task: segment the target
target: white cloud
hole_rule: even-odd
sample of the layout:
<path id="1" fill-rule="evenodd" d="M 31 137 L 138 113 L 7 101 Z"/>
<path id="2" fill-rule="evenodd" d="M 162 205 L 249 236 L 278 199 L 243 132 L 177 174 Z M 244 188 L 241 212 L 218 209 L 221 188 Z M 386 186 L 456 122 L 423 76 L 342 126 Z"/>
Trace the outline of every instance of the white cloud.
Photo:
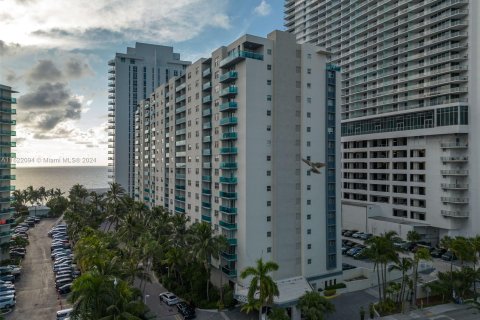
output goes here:
<path id="1" fill-rule="evenodd" d="M 255 13 L 260 16 L 266 16 L 270 14 L 271 10 L 271 5 L 267 3 L 267 1 L 266 0 L 262 0 L 260 4 L 256 7 L 254 9 L 254 13 Z"/>
<path id="2" fill-rule="evenodd" d="M 228 2 L 223 0 L 139 0 L 135 1 L 123 0 L 83 0 L 69 1 L 67 6 L 64 1 L 52 0 L 35 0 L 26 5 L 22 5 L 14 0 L 3 0 L 0 9 L 0 17 L 8 14 L 16 18 L 2 21 L 2 40 L 7 44 L 17 43 L 21 45 L 30 45 L 51 48 L 60 47 L 68 49 L 75 48 L 81 48 L 94 44 L 104 45 L 126 39 L 130 40 L 164 42 L 178 42 L 192 39 L 208 27 L 214 27 L 226 29 L 230 27 L 230 19 L 226 13 Z M 212 17 L 211 8 L 215 8 L 215 13 Z"/>

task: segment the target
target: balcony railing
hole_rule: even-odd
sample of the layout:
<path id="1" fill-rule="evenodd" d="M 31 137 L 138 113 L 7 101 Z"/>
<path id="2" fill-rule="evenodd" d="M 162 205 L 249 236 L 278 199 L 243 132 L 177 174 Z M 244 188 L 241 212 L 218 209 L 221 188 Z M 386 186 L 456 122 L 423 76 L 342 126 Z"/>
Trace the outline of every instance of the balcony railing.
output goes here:
<path id="1" fill-rule="evenodd" d="M 451 190 L 459 189 L 464 190 L 468 189 L 469 185 L 467 184 L 452 184 L 442 183 L 441 186 L 441 188 L 446 189 L 453 189 Z"/>
<path id="2" fill-rule="evenodd" d="M 235 132 L 226 132 L 225 134 L 224 132 L 221 139 L 224 140 L 233 140 L 237 139 L 237 133 Z"/>
<path id="3" fill-rule="evenodd" d="M 228 125 L 233 125 L 237 124 L 237 118 L 235 117 L 225 117 L 227 118 L 223 118 L 220 120 L 220 124 L 221 126 Z"/>
<path id="4" fill-rule="evenodd" d="M 219 110 L 223 112 L 224 111 L 236 110 L 237 108 L 237 102 L 233 101 L 228 101 L 230 102 L 226 102 L 219 105 Z"/>
<path id="5" fill-rule="evenodd" d="M 247 51 L 235 51 L 228 55 L 227 57 L 220 61 L 220 67 L 227 67 L 230 65 L 237 63 L 237 62 L 246 58 L 254 59 L 259 60 L 263 60 L 263 55 L 258 53 Z"/>
<path id="6" fill-rule="evenodd" d="M 228 199 L 237 199 L 237 193 L 235 192 L 228 192 L 220 191 L 219 195 L 220 195 L 221 198 Z"/>
<path id="7" fill-rule="evenodd" d="M 227 82 L 236 80 L 238 77 L 238 72 L 236 71 L 228 71 L 220 76 L 219 81 L 220 82 Z"/>
<path id="8" fill-rule="evenodd" d="M 469 213 L 466 211 L 457 211 L 441 210 L 442 217 L 443 216 L 447 217 L 460 218 L 467 218 L 469 217 Z"/>
<path id="9" fill-rule="evenodd" d="M 468 198 L 450 197 L 441 197 L 441 201 L 445 203 L 460 204 L 467 204 L 469 203 L 469 199 Z"/>
<path id="10" fill-rule="evenodd" d="M 237 228 L 237 227 L 236 223 L 231 223 L 221 220 L 219 223 L 221 227 L 229 230 L 236 230 Z"/>
<path id="11" fill-rule="evenodd" d="M 238 92 L 238 88 L 235 86 L 230 86 L 226 88 L 222 90 L 221 90 L 219 95 L 222 97 L 232 95 L 236 95 Z"/>
<path id="12" fill-rule="evenodd" d="M 441 174 L 444 175 L 462 176 L 467 176 L 468 174 L 468 170 L 441 170 Z"/>
<path id="13" fill-rule="evenodd" d="M 219 209 L 222 213 L 231 214 L 229 215 L 233 214 L 237 214 L 237 208 L 224 206 L 220 206 Z"/>
<path id="14" fill-rule="evenodd" d="M 220 183 L 227 184 L 236 184 L 237 182 L 237 178 L 235 177 L 220 177 Z"/>

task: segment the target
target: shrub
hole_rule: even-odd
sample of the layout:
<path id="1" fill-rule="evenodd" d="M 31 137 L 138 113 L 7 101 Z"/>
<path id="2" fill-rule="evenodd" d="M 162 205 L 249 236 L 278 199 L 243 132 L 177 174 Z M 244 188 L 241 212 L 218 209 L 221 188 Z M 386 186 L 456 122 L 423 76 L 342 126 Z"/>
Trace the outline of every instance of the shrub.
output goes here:
<path id="1" fill-rule="evenodd" d="M 346 288 L 346 284 L 344 283 L 338 283 L 330 286 L 328 286 L 325 288 L 326 290 L 331 289 L 337 289 Z"/>
<path id="2" fill-rule="evenodd" d="M 336 294 L 336 289 L 327 289 L 324 291 L 324 295 L 327 296 L 332 296 Z"/>
<path id="3" fill-rule="evenodd" d="M 383 301 L 378 303 L 376 306 L 377 306 L 377 309 L 382 316 L 396 313 L 398 311 L 398 307 L 399 307 L 394 301 L 390 299 L 387 299 Z"/>

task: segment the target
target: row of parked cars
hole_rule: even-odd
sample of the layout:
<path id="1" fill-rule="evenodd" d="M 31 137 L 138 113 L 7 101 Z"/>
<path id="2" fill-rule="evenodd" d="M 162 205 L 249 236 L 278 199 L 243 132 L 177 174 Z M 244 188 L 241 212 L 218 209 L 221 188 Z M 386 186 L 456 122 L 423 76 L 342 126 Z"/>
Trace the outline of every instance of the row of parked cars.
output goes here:
<path id="1" fill-rule="evenodd" d="M 80 272 L 78 271 L 73 263 L 73 255 L 67 232 L 67 228 L 66 224 L 59 224 L 51 229 L 47 234 L 52 237 L 51 254 L 51 258 L 53 262 L 53 271 L 55 275 L 55 283 L 57 291 L 61 294 L 66 294 L 70 292 L 72 283 L 75 278 L 79 276 Z"/>
<path id="2" fill-rule="evenodd" d="M 184 319 L 192 319 L 196 318 L 195 309 L 184 301 L 180 300 L 176 295 L 170 292 L 164 292 L 159 295 L 160 302 L 161 301 L 165 303 L 169 306 L 171 306 L 175 305 L 179 313 L 183 318 Z"/>
<path id="3" fill-rule="evenodd" d="M 16 303 L 16 294 L 14 282 L 16 278 L 20 276 L 21 267 L 17 265 L 8 265 L 6 266 L 0 266 L 0 273 L 2 280 L 0 280 L 0 309 L 9 309 L 14 307 Z"/>
<path id="4" fill-rule="evenodd" d="M 28 230 L 33 227 L 40 222 L 40 218 L 36 217 L 27 217 L 25 221 L 16 226 L 13 231 L 12 238 L 13 239 L 19 238 L 28 239 Z M 20 258 L 24 258 L 26 254 L 26 250 L 24 247 L 11 245 L 9 253 L 11 259 Z"/>
<path id="5" fill-rule="evenodd" d="M 367 240 L 374 236 L 372 235 L 374 234 L 361 232 L 357 230 L 352 229 L 354 230 L 343 229 L 345 230 L 342 230 L 342 236 L 354 238 L 356 239 Z"/>
<path id="6" fill-rule="evenodd" d="M 356 259 L 362 259 L 367 258 L 366 253 L 366 246 L 362 244 L 358 243 L 348 240 L 344 239 L 343 241 L 342 239 L 342 254 L 345 255 L 352 257 Z"/>

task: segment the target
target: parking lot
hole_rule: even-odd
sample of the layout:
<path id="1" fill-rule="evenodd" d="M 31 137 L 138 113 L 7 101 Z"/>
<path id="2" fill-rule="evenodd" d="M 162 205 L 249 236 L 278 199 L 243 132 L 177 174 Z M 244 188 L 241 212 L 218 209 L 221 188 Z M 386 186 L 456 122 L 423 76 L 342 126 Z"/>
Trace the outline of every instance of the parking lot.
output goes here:
<path id="1" fill-rule="evenodd" d="M 45 219 L 28 231 L 30 243 L 27 248 L 27 253 L 22 263 L 22 273 L 20 278 L 15 282 L 16 290 L 16 306 L 11 313 L 4 316 L 8 320 L 16 319 L 21 320 L 50 320 L 55 319 L 56 313 L 60 308 L 60 303 L 65 304 L 65 301 L 59 300 L 56 293 L 50 255 L 50 248 L 51 240 L 46 234 L 57 221 L 53 219 Z"/>

